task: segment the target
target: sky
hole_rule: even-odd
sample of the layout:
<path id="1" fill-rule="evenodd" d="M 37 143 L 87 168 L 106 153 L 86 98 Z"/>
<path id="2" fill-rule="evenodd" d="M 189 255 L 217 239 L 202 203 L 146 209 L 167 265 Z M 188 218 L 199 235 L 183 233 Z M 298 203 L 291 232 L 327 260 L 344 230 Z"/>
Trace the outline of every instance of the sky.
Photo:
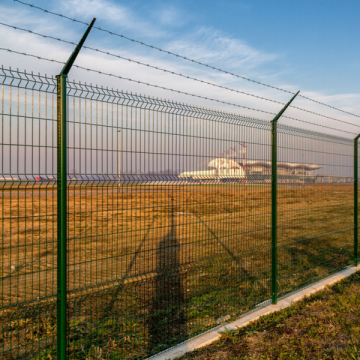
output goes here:
<path id="1" fill-rule="evenodd" d="M 360 48 L 358 43 L 360 2 L 356 0 L 342 2 L 330 0 L 275 1 L 263 0 L 227 0 L 223 1 L 203 0 L 141 1 L 81 0 L 45 1 L 31 0 L 32 4 L 89 23 L 93 17 L 97 17 L 96 26 L 234 73 L 251 79 L 294 92 L 298 90 L 303 95 L 355 114 L 360 114 Z M 93 29 L 86 41 L 86 45 L 108 52 L 241 91 L 285 103 L 292 95 L 215 71 L 101 31 Z M 86 49 L 82 49 L 76 64 L 116 75 L 266 111 L 277 113 L 283 105 L 217 88 Z M 0 22 L 16 26 L 77 43 L 86 29 L 84 25 L 54 16 L 11 0 L 0 0 Z M 70 79 L 148 95 L 264 119 L 271 120 L 273 115 L 187 96 L 73 68 L 70 73 Z M 75 46 L 12 29 L 0 24 L 0 47 L 63 61 L 67 60 Z M 282 118 L 281 123 L 351 138 L 360 132 L 360 126 L 353 126 L 291 108 L 285 114 L 299 119 L 334 128 L 330 129 Z M 62 65 L 1 51 L 1 63 L 4 67 L 55 76 L 62 69 Z M 360 118 L 346 114 L 298 97 L 293 105 L 330 117 L 360 125 Z"/>

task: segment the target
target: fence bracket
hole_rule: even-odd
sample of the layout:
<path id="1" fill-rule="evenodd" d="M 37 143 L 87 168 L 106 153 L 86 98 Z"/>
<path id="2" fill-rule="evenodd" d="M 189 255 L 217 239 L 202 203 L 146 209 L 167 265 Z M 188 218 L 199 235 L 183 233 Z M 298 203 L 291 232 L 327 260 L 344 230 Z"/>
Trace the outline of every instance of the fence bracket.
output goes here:
<path id="1" fill-rule="evenodd" d="M 67 338 L 67 130 L 67 121 L 66 117 L 67 109 L 66 95 L 67 97 L 66 84 L 67 76 L 89 33 L 96 19 L 94 18 L 88 27 L 81 40 L 69 58 L 59 75 L 56 76 L 57 80 L 57 359 L 62 360 L 66 360 Z"/>
<path id="2" fill-rule="evenodd" d="M 299 90 L 291 99 L 275 117 L 271 122 L 271 138 L 272 156 L 271 160 L 272 164 L 271 179 L 271 187 L 272 199 L 271 204 L 272 230 L 271 235 L 272 233 L 272 278 L 272 303 L 277 304 L 278 291 L 277 286 L 277 280 L 278 276 L 277 271 L 277 122 L 278 120 L 299 93 Z"/>

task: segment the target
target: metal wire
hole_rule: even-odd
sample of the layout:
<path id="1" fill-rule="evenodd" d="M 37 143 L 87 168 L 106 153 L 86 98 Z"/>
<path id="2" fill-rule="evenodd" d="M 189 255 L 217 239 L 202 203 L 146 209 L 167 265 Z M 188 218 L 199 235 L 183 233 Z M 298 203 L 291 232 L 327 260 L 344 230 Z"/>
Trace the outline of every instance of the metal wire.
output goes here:
<path id="1" fill-rule="evenodd" d="M 353 263 L 354 231 L 354 209 L 353 176 L 354 172 L 353 161 L 354 146 L 352 142 L 343 142 L 313 139 L 306 135 L 302 136 L 279 124 L 278 139 L 278 162 L 297 162 L 304 165 L 296 170 L 298 175 L 297 181 L 291 181 L 278 167 L 278 195 L 277 199 L 278 215 L 278 282 L 280 298 L 288 294 L 306 286 L 327 274 L 327 276 Z M 314 169 L 319 166 L 318 170 L 309 171 L 304 164 L 312 164 Z"/>
<path id="2" fill-rule="evenodd" d="M 120 76 L 84 67 L 77 65 L 73 65 L 74 67 L 99 74 L 108 76 L 124 80 L 160 89 L 198 98 L 203 99 L 214 102 L 220 103 L 250 110 L 268 114 L 272 115 L 276 115 L 276 113 L 269 112 L 267 111 L 249 107 L 242 105 L 228 102 L 212 98 L 194 94 L 153 84 L 147 83 L 142 81 Z M 316 126 L 346 133 L 354 135 L 357 135 L 357 133 L 347 131 L 319 124 L 313 123 L 308 121 L 295 118 L 283 115 L 282 118 L 287 118 L 296 121 Z M 0 48 L 0 51 L 6 51 L 11 52 L 22 55 L 27 56 L 33 57 L 38 59 L 62 64 L 66 63 L 59 61 L 21 52 L 19 52 L 9 49 L 4 48 Z"/>
<path id="3" fill-rule="evenodd" d="M 226 74 L 264 86 L 270 88 L 274 89 L 291 94 L 295 94 L 294 92 L 270 85 L 230 72 L 186 57 L 160 48 L 128 37 L 126 36 L 109 31 L 96 26 L 93 27 L 96 29 L 105 32 L 111 35 L 120 37 L 135 43 L 137 43 L 146 47 L 160 51 L 165 53 L 185 60 Z M 40 7 L 18 0 L 14 0 L 14 1 L 27 6 L 40 10 L 44 12 L 70 20 L 74 22 L 80 23 L 85 25 L 89 25 L 88 23 L 72 18 L 66 16 L 58 13 L 52 12 Z M 324 103 L 299 94 L 299 96 L 305 99 L 313 102 L 341 112 L 350 115 L 357 117 L 360 117 L 360 115 L 354 114 L 338 108 L 332 106 Z M 297 109 L 304 110 L 299 108 Z"/>
<path id="4" fill-rule="evenodd" d="M 270 127 L 268 122 L 112 90 L 70 81 L 68 88 L 69 108 L 68 130 L 68 290 L 69 358 L 145 358 L 206 330 L 235 318 L 248 310 L 267 305 L 270 297 L 270 173 L 267 167 L 270 160 Z M 10 96 L 10 103 L 2 106 L 1 135 L 2 162 L 1 235 L 3 277 L 1 284 L 4 331 L 12 331 L 0 345 L 3 359 L 56 356 L 54 325 L 56 304 L 55 207 L 55 182 L 49 180 L 55 173 L 56 154 L 55 79 L 2 68 L 2 102 Z M 279 171 L 288 163 L 295 165 L 298 173 L 279 173 L 279 282 L 281 296 L 347 266 L 350 257 L 351 182 L 352 140 L 279 125 Z M 238 170 L 222 168 L 215 177 L 206 166 L 216 159 L 240 164 Z M 320 167 L 315 174 L 304 173 L 301 169 L 310 164 Z M 40 335 L 30 340 L 22 335 L 30 332 Z M 28 97 L 31 93 L 31 108 L 25 105 Z"/>
<path id="5" fill-rule="evenodd" d="M 0 358 L 5 359 L 22 359 L 37 358 L 40 343 L 52 345 L 56 342 L 56 335 L 53 330 L 56 324 L 56 272 L 56 234 L 56 190 L 54 178 L 56 171 L 56 138 L 55 93 L 39 92 L 35 87 L 20 88 L 11 83 L 12 77 L 8 84 L 2 83 L 0 129 L 1 135 L 0 194 L 0 279 L 1 337 L 6 340 L 0 343 Z"/>
<path id="6" fill-rule="evenodd" d="M 282 105 L 286 104 L 285 103 L 259 96 L 249 93 L 231 88 L 196 78 L 176 72 L 141 62 L 128 58 L 109 52 L 84 45 L 83 48 L 121 59 L 157 70 L 174 75 L 198 82 L 208 85 L 248 96 Z M 0 26 L 1 25 L 33 34 L 44 38 L 48 38 L 69 44 L 73 45 L 77 45 L 76 43 L 58 38 L 51 36 L 38 33 L 31 30 L 18 27 L 0 22 Z M 291 106 L 292 108 L 335 121 L 353 126 L 360 127 L 360 125 L 355 124 L 318 113 L 292 105 Z"/>
<path id="7" fill-rule="evenodd" d="M 354 142 L 348 139 L 284 125 L 271 126 L 269 121 L 234 114 L 71 81 L 67 83 L 62 101 L 67 101 L 66 141 L 57 144 L 56 110 L 57 84 L 55 78 L 1 67 L 0 71 L 1 97 L 0 140 L 0 315 L 1 327 L 0 356 L 5 360 L 54 358 L 58 357 L 56 298 L 59 284 L 55 274 L 60 265 L 57 250 L 57 148 L 61 150 L 67 160 L 65 183 L 67 199 L 66 218 L 67 222 L 65 267 L 67 276 L 66 323 L 66 357 L 70 359 L 145 359 L 184 341 L 270 303 L 273 295 L 272 283 L 278 284 L 278 296 L 282 297 L 344 268 L 353 263 L 358 239 L 354 238 L 358 220 L 354 218 L 355 152 Z M 129 81 L 238 107 L 242 106 L 124 78 Z M 62 62 L 4 49 L 0 49 L 58 63 Z M 82 69 L 123 79 L 119 76 L 77 66 Z M 278 213 L 276 227 L 272 221 L 274 213 Z"/>
<path id="8" fill-rule="evenodd" d="M 271 292 L 271 130 L 269 121 L 251 118 L 71 81 L 67 84 L 68 112 L 67 172 L 68 216 L 67 304 L 68 344 L 67 358 L 72 359 L 143 359 L 240 316 L 246 312 L 270 304 Z M 56 78 L 1 68 L 0 169 L 0 315 L 3 339 L 0 343 L 0 354 L 3 359 L 56 358 L 56 270 L 57 266 L 56 191 Z M 278 243 L 279 297 L 283 296 L 342 269 L 353 261 L 353 140 L 278 124 Z"/>

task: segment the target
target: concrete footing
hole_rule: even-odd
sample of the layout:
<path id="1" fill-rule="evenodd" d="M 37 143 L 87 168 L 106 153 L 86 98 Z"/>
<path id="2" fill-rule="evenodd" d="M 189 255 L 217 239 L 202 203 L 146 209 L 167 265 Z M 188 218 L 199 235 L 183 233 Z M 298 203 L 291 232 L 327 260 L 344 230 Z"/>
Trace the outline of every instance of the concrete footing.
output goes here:
<path id="1" fill-rule="evenodd" d="M 194 350 L 203 347 L 212 343 L 219 339 L 223 331 L 228 330 L 234 330 L 245 326 L 263 316 L 288 307 L 293 303 L 299 301 L 312 294 L 322 290 L 326 287 L 334 284 L 360 270 L 360 265 L 357 267 L 350 267 L 342 271 L 324 279 L 289 296 L 282 299 L 275 305 L 270 305 L 254 311 L 241 317 L 233 322 L 224 325 L 191 339 L 165 351 L 149 358 L 148 360 L 167 360 L 174 359 Z"/>

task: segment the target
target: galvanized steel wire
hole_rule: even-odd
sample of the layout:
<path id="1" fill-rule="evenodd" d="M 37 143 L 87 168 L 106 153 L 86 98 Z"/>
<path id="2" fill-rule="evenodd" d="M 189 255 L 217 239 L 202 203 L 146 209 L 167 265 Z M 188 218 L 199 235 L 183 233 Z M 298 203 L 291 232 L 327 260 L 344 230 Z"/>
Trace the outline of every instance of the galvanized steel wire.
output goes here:
<path id="1" fill-rule="evenodd" d="M 350 139 L 280 124 L 227 112 L 100 87 L 63 79 L 62 86 L 51 77 L 1 67 L 0 174 L 1 319 L 3 336 L 0 346 L 0 353 L 4 360 L 57 357 L 60 337 L 68 359 L 101 358 L 144 359 L 261 307 L 319 280 L 358 262 L 357 209 L 357 145 Z M 272 115 L 278 114 L 153 84 L 73 64 L 79 69 L 181 94 Z M 65 214 L 66 230 L 60 235 L 56 223 L 59 207 L 58 174 L 62 175 L 67 203 L 59 209 Z M 62 301 L 66 332 L 59 337 L 55 330 L 58 318 L 56 295 L 59 289 L 68 295 Z M 65 62 L 0 47 L 5 51 L 59 64 Z M 350 134 L 355 133 L 286 116 L 281 117 Z M 58 269 L 66 270 L 63 283 L 55 276 Z M 182 57 L 186 60 L 236 76 L 217 68 Z M 56 245 L 66 245 L 61 260 Z M 62 116 L 56 117 L 55 112 L 63 103 Z M 60 142 L 58 125 L 62 126 L 64 136 Z M 48 12 L 42 8 L 15 0 L 20 3 Z M 55 13 L 51 13 L 73 21 L 80 21 Z M 271 86 L 243 78 L 265 86 Z"/>
<path id="2" fill-rule="evenodd" d="M 83 48 L 87 49 L 113 57 L 114 57 L 144 66 L 150 68 L 177 76 L 222 89 L 241 94 L 262 100 L 282 105 L 285 105 L 285 103 L 271 99 L 249 93 L 217 84 L 204 80 L 193 77 L 159 67 L 149 64 L 148 64 L 129 58 L 103 50 L 91 47 L 84 45 Z M 1 25 L 33 34 L 44 38 L 48 38 L 76 46 L 77 44 L 73 42 L 65 40 L 60 38 L 42 34 L 35 32 L 31 30 L 18 27 L 0 22 L 0 26 Z M 357 127 L 360 127 L 360 125 L 338 119 L 309 110 L 301 108 L 297 106 L 291 105 L 292 108 L 338 122 Z"/>
<path id="3" fill-rule="evenodd" d="M 214 102 L 254 111 L 272 115 L 276 115 L 276 113 L 270 112 L 263 110 L 257 109 L 234 103 L 224 101 L 187 92 L 158 85 L 148 83 L 138 80 L 136 80 L 118 75 L 116 75 L 85 67 L 77 65 L 73 65 L 74 67 L 91 72 L 132 82 L 176 93 L 198 98 Z M 357 135 L 357 133 L 347 131 L 319 124 L 314 123 L 296 118 L 283 115 L 282 117 L 285 118 L 304 123 L 316 126 L 346 133 L 353 135 Z M 61 64 L 65 64 L 65 62 L 57 61 L 59 60 L 50 59 L 35 55 L 17 51 L 5 48 L 0 48 L 0 51 L 6 51 L 14 53 L 21 55 L 33 57 L 38 59 Z"/>
<path id="4" fill-rule="evenodd" d="M 205 67 L 214 70 L 245 80 L 250 82 L 280 91 L 285 92 L 291 94 L 295 94 L 294 92 L 281 88 L 260 82 L 237 74 L 206 64 L 196 60 L 192 59 L 186 57 L 160 48 L 152 45 L 150 45 L 138 40 L 130 38 L 124 35 L 115 33 L 109 30 L 106 30 L 96 26 L 94 26 L 94 29 L 105 32 L 111 35 L 120 37 L 130 41 L 152 49 L 158 50 L 159 51 L 185 60 Z M 24 2 L 20 0 L 13 0 L 19 3 L 42 11 L 63 18 L 79 23 L 86 25 L 90 25 L 89 24 L 80 20 L 73 18 L 54 12 L 52 12 L 38 6 Z M 355 114 L 335 107 L 316 100 L 310 98 L 300 94 L 301 95 L 298 96 L 310 101 L 341 112 L 350 115 L 357 117 L 360 117 L 360 115 Z M 299 108 L 297 109 L 304 110 Z M 352 124 L 356 126 L 358 125 Z"/>
<path id="5" fill-rule="evenodd" d="M 67 355 L 69 359 L 96 358 L 101 353 L 102 358 L 143 359 L 271 302 L 271 178 L 270 163 L 271 135 L 270 122 L 114 90 L 73 81 L 67 84 L 68 110 L 68 169 L 68 260 Z M 0 352 L 4 360 L 46 357 L 56 357 L 56 277 L 57 257 L 54 248 L 57 240 L 56 223 L 56 81 L 53 77 L 1 68 L 0 81 L 2 85 L 0 126 L 1 174 L 0 220 L 2 281 L 1 286 L 2 326 L 7 335 L 0 344 Z M 353 262 L 353 140 L 278 124 L 278 260 L 279 298 L 344 268 Z M 209 162 L 238 164 L 236 169 L 219 169 L 218 175 L 204 174 Z M 28 333 L 40 334 L 35 337 L 22 336 Z M 306 168 L 318 169 L 311 175 Z M 194 178 L 183 178 L 189 171 Z"/>

